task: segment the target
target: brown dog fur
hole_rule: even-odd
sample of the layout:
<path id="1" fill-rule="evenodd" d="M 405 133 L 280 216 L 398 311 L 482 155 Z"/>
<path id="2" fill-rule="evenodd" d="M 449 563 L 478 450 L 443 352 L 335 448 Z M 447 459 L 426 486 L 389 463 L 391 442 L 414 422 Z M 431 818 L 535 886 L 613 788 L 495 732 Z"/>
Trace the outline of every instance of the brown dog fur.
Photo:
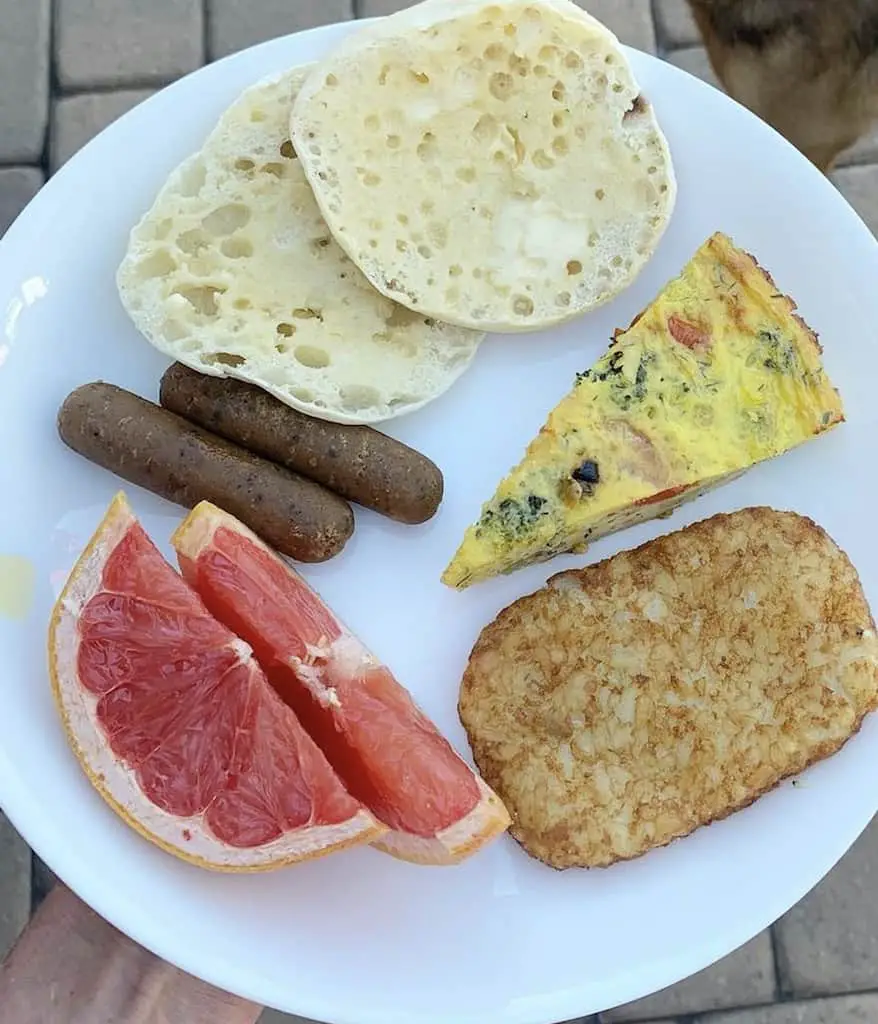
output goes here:
<path id="1" fill-rule="evenodd" d="M 824 172 L 829 170 L 839 154 L 857 141 L 878 117 L 878 0 L 688 0 L 715 72 L 728 93 L 774 127 Z"/>

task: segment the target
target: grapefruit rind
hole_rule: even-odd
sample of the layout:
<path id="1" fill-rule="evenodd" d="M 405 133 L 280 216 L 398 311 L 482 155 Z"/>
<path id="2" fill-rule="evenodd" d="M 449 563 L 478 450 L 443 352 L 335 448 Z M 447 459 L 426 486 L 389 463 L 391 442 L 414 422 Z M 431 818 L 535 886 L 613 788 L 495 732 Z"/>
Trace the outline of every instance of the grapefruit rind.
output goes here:
<path id="1" fill-rule="evenodd" d="M 480 793 L 480 800 L 468 815 L 431 838 L 425 838 L 393 830 L 389 830 L 371 842 L 374 847 L 401 860 L 424 865 L 452 866 L 468 858 L 507 830 L 511 823 L 510 816 L 501 800 L 480 777 L 475 776 Z"/>
<path id="2" fill-rule="evenodd" d="M 479 800 L 468 814 L 433 836 L 425 837 L 390 828 L 371 841 L 374 847 L 399 859 L 418 864 L 439 866 L 456 864 L 472 855 L 508 829 L 511 819 L 503 803 L 474 770 L 460 757 L 461 764 L 474 776 L 480 795 Z M 287 571 L 291 571 L 286 562 L 251 530 L 228 513 L 208 501 L 200 501 L 189 513 L 172 535 L 171 544 L 181 558 L 196 562 L 203 551 L 212 544 L 214 535 L 221 526 L 233 530 L 282 563 Z"/>
<path id="3" fill-rule="evenodd" d="M 193 865 L 221 872 L 251 872 L 271 870 L 372 841 L 386 830 L 365 808 L 343 823 L 297 829 L 257 848 L 232 847 L 213 836 L 204 824 L 201 814 L 188 818 L 172 815 L 153 804 L 140 789 L 134 772 L 115 756 L 105 739 L 95 710 L 99 699 L 82 685 L 76 673 L 79 638 L 77 625 L 80 612 L 101 587 L 103 568 L 113 550 L 136 521 L 123 491 L 117 493 L 94 534 L 77 561 L 52 611 L 48 637 L 49 673 L 53 695 L 70 746 L 91 784 L 122 820 L 142 836 L 165 851 Z M 242 653 L 249 657 L 249 647 L 238 639 Z"/>

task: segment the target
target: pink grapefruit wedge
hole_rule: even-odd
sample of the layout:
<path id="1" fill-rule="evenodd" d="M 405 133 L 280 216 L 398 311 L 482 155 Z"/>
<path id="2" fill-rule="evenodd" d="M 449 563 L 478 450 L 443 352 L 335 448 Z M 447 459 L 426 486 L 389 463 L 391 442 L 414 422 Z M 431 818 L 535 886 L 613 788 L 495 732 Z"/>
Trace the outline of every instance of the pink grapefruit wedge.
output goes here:
<path id="1" fill-rule="evenodd" d="M 211 616 L 199 598 L 162 556 L 119 493 L 74 569 L 54 609 L 49 632 L 49 665 L 54 695 L 71 746 L 92 783 L 115 811 L 137 831 L 170 853 L 208 868 L 230 871 L 266 870 L 372 840 L 384 829 L 348 791 L 292 712 L 275 694 L 247 645 Z"/>
<path id="2" fill-rule="evenodd" d="M 172 538 L 182 573 L 214 615 L 251 646 L 272 684 L 315 740 L 351 794 L 361 801 L 388 830 L 373 845 L 400 858 L 424 864 L 455 864 L 506 830 L 511 821 L 502 803 L 423 714 L 393 675 L 338 619 L 301 577 L 237 519 L 204 501 L 187 516 Z"/>

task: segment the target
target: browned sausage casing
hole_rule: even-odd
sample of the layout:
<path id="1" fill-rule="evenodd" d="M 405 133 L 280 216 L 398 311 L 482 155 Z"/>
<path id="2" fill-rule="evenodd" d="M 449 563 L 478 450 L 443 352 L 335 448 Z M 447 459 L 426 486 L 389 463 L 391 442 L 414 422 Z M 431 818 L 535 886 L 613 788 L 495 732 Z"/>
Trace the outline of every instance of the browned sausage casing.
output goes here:
<path id="1" fill-rule="evenodd" d="M 165 408 L 264 457 L 316 481 L 345 498 L 403 523 L 423 523 L 434 515 L 443 497 L 443 476 L 435 463 L 406 445 L 367 426 L 342 424 L 319 420 L 290 407 L 254 385 L 232 379 L 203 375 L 179 363 L 171 365 L 162 377 L 159 400 Z"/>
<path id="2" fill-rule="evenodd" d="M 201 499 L 210 501 L 241 520 L 275 549 L 301 562 L 322 562 L 340 552 L 354 530 L 353 511 L 344 500 L 312 481 L 298 476 L 192 424 L 177 415 L 116 386 L 105 383 L 90 383 L 76 389 L 65 400 L 58 415 L 58 430 L 63 441 L 75 451 L 118 476 L 182 506 L 192 509 Z"/>

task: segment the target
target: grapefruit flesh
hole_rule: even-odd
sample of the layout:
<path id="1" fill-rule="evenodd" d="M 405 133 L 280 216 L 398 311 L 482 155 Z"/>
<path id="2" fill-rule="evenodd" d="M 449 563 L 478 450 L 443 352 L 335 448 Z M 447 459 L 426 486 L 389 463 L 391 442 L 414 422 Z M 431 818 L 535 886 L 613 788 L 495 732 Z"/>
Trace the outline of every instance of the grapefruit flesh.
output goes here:
<path id="1" fill-rule="evenodd" d="M 57 604 L 50 631 L 50 666 L 54 693 L 72 746 L 93 783 L 124 819 L 158 845 L 188 860 L 224 870 L 253 870 L 280 866 L 374 838 L 384 829 L 347 789 L 291 710 L 277 697 L 248 646 L 210 615 L 199 597 L 165 560 L 119 494 L 76 567 Z"/>
<path id="2" fill-rule="evenodd" d="M 509 818 L 499 799 L 469 767 L 423 713 L 390 671 L 348 630 L 297 573 L 241 523 L 205 501 L 192 511 L 172 539 L 183 576 L 198 593 L 212 614 L 251 646 L 272 685 L 318 744 L 346 786 L 388 829 L 374 844 L 402 858 L 424 863 L 455 863 L 509 827 Z"/>

